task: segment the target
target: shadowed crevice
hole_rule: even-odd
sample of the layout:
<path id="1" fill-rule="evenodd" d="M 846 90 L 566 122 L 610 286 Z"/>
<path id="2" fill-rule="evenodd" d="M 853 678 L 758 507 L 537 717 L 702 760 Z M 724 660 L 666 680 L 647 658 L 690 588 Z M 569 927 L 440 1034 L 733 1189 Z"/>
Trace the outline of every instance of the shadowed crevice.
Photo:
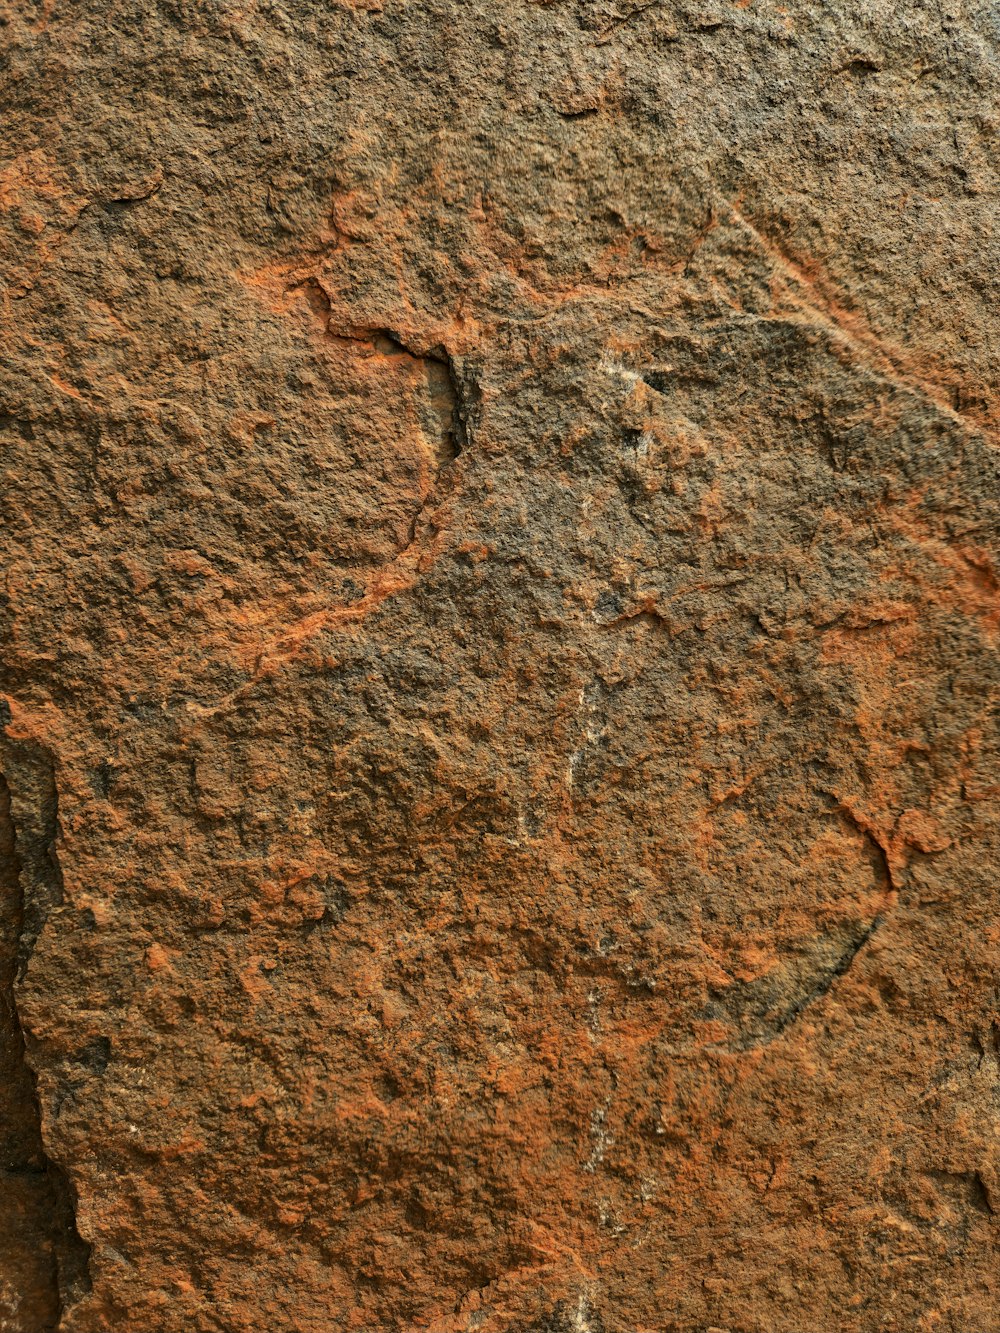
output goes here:
<path id="1" fill-rule="evenodd" d="M 48 1157 L 42 1138 L 41 1117 L 34 1073 L 28 1062 L 15 989 L 51 903 L 46 900 L 54 894 L 61 899 L 61 881 L 54 849 L 57 814 L 51 758 L 36 747 L 17 746 L 24 753 L 28 787 L 51 792 L 51 798 L 37 808 L 29 829 L 23 835 L 15 822 L 16 805 L 6 777 L 0 773 L 0 1185 L 0 1248 L 5 1272 L 19 1274 L 17 1319 L 34 1333 L 50 1333 L 58 1327 L 65 1307 L 89 1291 L 89 1248 L 77 1232 L 74 1188 L 63 1170 Z M 40 899 L 27 911 L 25 881 L 32 872 L 43 876 Z"/>

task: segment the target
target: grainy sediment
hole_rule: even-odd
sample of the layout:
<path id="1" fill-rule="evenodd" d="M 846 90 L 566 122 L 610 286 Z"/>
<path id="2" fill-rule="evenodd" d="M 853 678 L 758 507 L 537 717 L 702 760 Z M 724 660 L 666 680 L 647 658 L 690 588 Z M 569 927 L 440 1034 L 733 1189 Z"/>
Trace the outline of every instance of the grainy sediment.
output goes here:
<path id="1" fill-rule="evenodd" d="M 997 927 L 1000 770 L 998 16 L 987 3 L 553 0 L 155 0 L 4 4 L 0 173 L 3 738 L 0 748 L 0 1333 L 996 1333 L 1000 1325 L 1000 938 Z"/>

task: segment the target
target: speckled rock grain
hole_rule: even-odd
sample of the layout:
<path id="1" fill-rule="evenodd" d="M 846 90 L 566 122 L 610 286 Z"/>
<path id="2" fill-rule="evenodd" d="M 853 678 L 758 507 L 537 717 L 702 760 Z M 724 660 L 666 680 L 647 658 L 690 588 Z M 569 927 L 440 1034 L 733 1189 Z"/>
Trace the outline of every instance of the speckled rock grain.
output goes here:
<path id="1" fill-rule="evenodd" d="M 4 1174 L 0 1213 L 0 1328 L 6 1333 L 542 1333 L 996 1333 L 1000 1326 L 998 447 L 1000 19 L 988 3 L 528 0 L 28 2 L 4 5 L 0 235 L 3 263 L 0 471 L 3 480 L 0 996 Z"/>

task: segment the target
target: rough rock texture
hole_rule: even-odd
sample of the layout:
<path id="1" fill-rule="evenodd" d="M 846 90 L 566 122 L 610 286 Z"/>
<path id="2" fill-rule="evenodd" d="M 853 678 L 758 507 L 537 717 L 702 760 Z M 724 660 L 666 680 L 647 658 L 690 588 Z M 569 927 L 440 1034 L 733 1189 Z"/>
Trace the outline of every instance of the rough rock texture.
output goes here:
<path id="1" fill-rule="evenodd" d="M 781 4 L 768 0 L 77 0 L 3 5 L 3 146 L 0 154 L 3 708 L 0 802 L 0 1330 L 28 1333 L 402 1333 L 636 1333 L 995 1333 L 1000 1327 L 1000 985 L 997 854 L 1000 850 L 998 10 L 983 0 Z"/>

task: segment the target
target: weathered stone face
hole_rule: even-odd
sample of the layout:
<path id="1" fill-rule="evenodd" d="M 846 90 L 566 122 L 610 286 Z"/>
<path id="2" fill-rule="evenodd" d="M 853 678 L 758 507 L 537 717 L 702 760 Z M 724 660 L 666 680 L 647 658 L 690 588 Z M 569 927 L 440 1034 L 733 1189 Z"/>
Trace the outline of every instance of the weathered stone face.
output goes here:
<path id="1" fill-rule="evenodd" d="M 1000 1188 L 998 478 L 997 14 L 988 6 L 479 0 L 174 4 L 7 5 L 0 233 L 6 279 L 0 400 L 4 737 L 0 754 L 0 1054 L 4 1199 L 0 1203 L 0 1331 L 576 1333 L 997 1333 Z"/>

